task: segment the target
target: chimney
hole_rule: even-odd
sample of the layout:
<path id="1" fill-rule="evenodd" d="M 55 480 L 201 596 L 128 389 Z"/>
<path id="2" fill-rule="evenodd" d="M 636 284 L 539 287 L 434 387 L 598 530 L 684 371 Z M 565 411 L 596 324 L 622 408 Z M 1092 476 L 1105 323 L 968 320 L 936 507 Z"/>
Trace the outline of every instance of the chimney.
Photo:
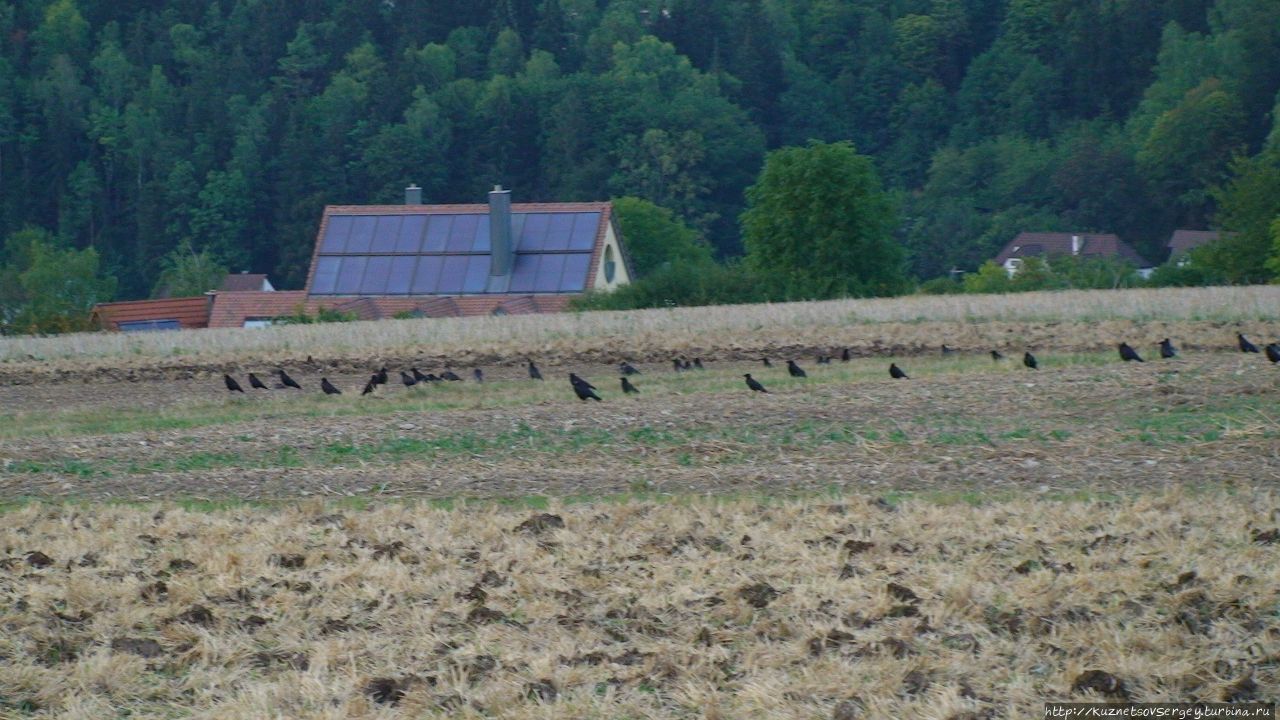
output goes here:
<path id="1" fill-rule="evenodd" d="M 412 184 L 405 189 L 405 205 L 418 205 L 422 204 L 422 190 L 416 184 Z"/>
<path id="2" fill-rule="evenodd" d="M 1072 249 L 1072 255 L 1079 255 L 1083 244 L 1080 235 L 1072 235 L 1072 241 L 1071 245 Z"/>
<path id="3" fill-rule="evenodd" d="M 514 250 L 512 236 L 510 191 L 502 189 L 501 185 L 496 185 L 489 195 L 489 221 L 491 248 L 491 262 L 490 275 L 494 277 L 508 276 L 512 270 Z"/>

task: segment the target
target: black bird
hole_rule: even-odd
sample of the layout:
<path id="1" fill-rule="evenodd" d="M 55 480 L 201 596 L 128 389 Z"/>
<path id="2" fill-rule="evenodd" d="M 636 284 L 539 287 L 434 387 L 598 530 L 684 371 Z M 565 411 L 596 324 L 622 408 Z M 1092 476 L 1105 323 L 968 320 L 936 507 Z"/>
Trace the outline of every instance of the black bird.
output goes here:
<path id="1" fill-rule="evenodd" d="M 426 382 L 431 383 L 440 382 L 441 378 L 432 373 L 427 373 L 419 382 Z"/>
<path id="2" fill-rule="evenodd" d="M 747 385 L 753 392 L 768 393 L 768 392 L 760 382 L 756 381 L 749 373 L 744 375 Z"/>
<path id="3" fill-rule="evenodd" d="M 1118 344 L 1118 349 L 1121 359 L 1127 362 L 1131 361 L 1144 362 L 1143 360 L 1134 349 L 1125 342 L 1122 342 Z"/>
<path id="4" fill-rule="evenodd" d="M 850 352 L 848 348 L 843 348 L 841 356 L 841 362 L 849 362 L 851 358 Z"/>
<path id="5" fill-rule="evenodd" d="M 678 373 L 684 370 L 684 367 L 679 358 L 673 358 L 672 362 L 673 366 L 673 370 Z"/>
<path id="6" fill-rule="evenodd" d="M 282 369 L 278 369 L 278 373 L 281 381 L 284 386 L 302 390 L 301 386 Z"/>
<path id="7" fill-rule="evenodd" d="M 412 375 L 415 381 L 420 382 L 430 382 L 427 375 L 425 375 L 419 370 L 414 366 L 411 370 Z"/>
<path id="8" fill-rule="evenodd" d="M 483 371 L 479 368 L 473 368 L 473 377 L 476 383 L 484 383 L 484 376 Z"/>
<path id="9" fill-rule="evenodd" d="M 376 383 L 380 385 L 385 385 L 388 381 L 388 370 L 384 365 L 375 375 L 376 379 Z"/>
<path id="10" fill-rule="evenodd" d="M 244 393 L 244 391 L 238 382 L 228 374 L 224 374 L 224 382 L 228 391 Z"/>
<path id="11" fill-rule="evenodd" d="M 895 364 L 891 363 L 889 370 L 891 378 L 896 379 L 909 379 L 908 375 Z"/>
<path id="12" fill-rule="evenodd" d="M 993 361 L 999 361 L 1005 358 L 998 350 L 990 350 L 990 355 Z"/>
<path id="13" fill-rule="evenodd" d="M 705 369 L 702 364 L 700 358 L 695 358 L 693 361 L 693 367 L 699 370 L 703 370 Z"/>
<path id="14" fill-rule="evenodd" d="M 954 353 L 955 349 L 949 348 L 945 343 L 941 345 L 941 354 L 945 356 Z"/>
<path id="15" fill-rule="evenodd" d="M 1037 361 L 1034 355 L 1029 352 L 1024 352 L 1023 364 L 1030 369 L 1037 369 L 1038 367 Z"/>
<path id="16" fill-rule="evenodd" d="M 620 372 L 624 375 L 630 376 L 640 374 L 640 371 L 629 363 L 624 361 L 620 366 Z"/>
<path id="17" fill-rule="evenodd" d="M 263 389 L 265 390 L 270 389 L 253 373 L 249 373 L 248 377 L 251 387 L 258 389 Z"/>
<path id="18" fill-rule="evenodd" d="M 371 378 L 365 385 L 361 394 L 362 396 L 372 394 L 376 388 L 376 384 L 371 376 Z"/>
<path id="19" fill-rule="evenodd" d="M 583 401 L 590 399 L 594 399 L 599 402 L 602 399 L 594 392 L 595 388 L 591 384 L 570 372 L 569 378 L 572 386 L 578 398 Z"/>
<path id="20" fill-rule="evenodd" d="M 401 380 L 405 387 L 411 387 L 417 384 L 417 379 L 412 375 L 404 371 L 400 371 Z"/>
<path id="21" fill-rule="evenodd" d="M 327 379 L 322 377 L 321 387 L 325 394 L 330 395 L 337 395 L 341 394 L 341 391 L 330 383 Z"/>
<path id="22" fill-rule="evenodd" d="M 685 359 L 682 365 L 682 369 L 687 371 L 693 369 L 692 361 Z"/>
<path id="23" fill-rule="evenodd" d="M 447 370 L 439 376 L 442 380 L 453 381 L 460 381 L 463 379 L 454 373 L 450 370 Z"/>
<path id="24" fill-rule="evenodd" d="M 1160 342 L 1160 355 L 1162 359 L 1169 359 L 1174 358 L 1178 353 L 1168 337 Z"/>
<path id="25" fill-rule="evenodd" d="M 788 373 L 793 377 L 807 377 L 806 372 L 796 364 L 794 360 L 787 360 Z"/>
<path id="26" fill-rule="evenodd" d="M 541 373 L 531 359 L 528 362 L 528 373 L 530 378 L 536 380 L 543 380 Z"/>
<path id="27" fill-rule="evenodd" d="M 772 367 L 771 363 L 767 357 L 763 358 L 762 359 L 763 366 L 767 368 Z"/>
<path id="28" fill-rule="evenodd" d="M 1280 363 L 1280 342 L 1269 343 L 1265 348 L 1266 357 L 1273 363 Z"/>
<path id="29" fill-rule="evenodd" d="M 621 382 L 621 387 L 625 395 L 626 394 L 638 394 L 639 391 L 625 376 L 620 378 Z"/>
<path id="30" fill-rule="evenodd" d="M 1238 345 L 1241 352 L 1248 353 L 1258 353 L 1259 349 L 1242 334 L 1238 332 Z"/>

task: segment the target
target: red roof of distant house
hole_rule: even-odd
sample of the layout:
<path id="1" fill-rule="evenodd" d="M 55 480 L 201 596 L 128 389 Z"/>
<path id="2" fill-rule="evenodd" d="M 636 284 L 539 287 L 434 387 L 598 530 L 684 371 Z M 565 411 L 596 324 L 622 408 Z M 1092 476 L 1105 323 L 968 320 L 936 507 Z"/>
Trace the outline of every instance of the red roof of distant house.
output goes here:
<path id="1" fill-rule="evenodd" d="M 147 324 L 155 328 L 168 321 L 176 321 L 181 329 L 208 327 L 210 297 L 201 295 L 193 297 L 158 299 L 98 304 L 94 307 L 91 318 L 98 326 L 107 330 L 120 330 L 123 323 L 127 329 L 148 329 Z"/>
<path id="2" fill-rule="evenodd" d="M 1042 256 L 1065 255 L 1078 255 L 1084 257 L 1118 257 L 1140 267 L 1150 267 L 1151 264 L 1126 243 L 1113 234 L 1100 234 L 1057 232 L 1022 232 L 1005 246 L 993 261 L 1002 266 L 1008 259 Z M 1079 238 L 1080 246 L 1076 253 L 1073 248 L 1073 237 Z"/>
<path id="3" fill-rule="evenodd" d="M 1196 247 L 1215 241 L 1220 237 L 1220 231 L 1208 231 L 1179 229 L 1172 234 L 1166 245 L 1169 252 L 1169 258 L 1177 257 Z"/>
<path id="4" fill-rule="evenodd" d="M 232 273 L 225 276 L 219 291 L 226 292 L 265 291 L 273 289 L 270 285 L 266 274 Z"/>

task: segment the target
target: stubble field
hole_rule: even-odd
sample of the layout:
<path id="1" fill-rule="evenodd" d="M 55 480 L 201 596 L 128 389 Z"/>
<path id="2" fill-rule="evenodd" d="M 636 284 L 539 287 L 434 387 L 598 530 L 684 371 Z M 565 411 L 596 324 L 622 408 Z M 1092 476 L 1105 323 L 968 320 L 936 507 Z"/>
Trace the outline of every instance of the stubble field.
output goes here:
<path id="1" fill-rule="evenodd" d="M 825 345 L 765 328 L 731 347 L 677 340 L 638 356 L 640 397 L 622 397 L 613 363 L 623 355 L 539 345 L 545 383 L 527 379 L 521 346 L 486 356 L 486 380 L 407 389 L 396 383 L 396 361 L 438 373 L 446 360 L 434 350 L 261 357 L 251 365 L 222 358 L 107 357 L 9 360 L 0 392 L 0 596 L 0 717 L 406 718 L 410 717 L 595 718 L 993 718 L 1038 716 L 1044 700 L 1275 700 L 1280 681 L 1280 366 L 1229 349 L 1238 328 L 1270 341 L 1276 318 L 1175 321 L 922 323 L 866 325 Z M 233 397 L 222 387 L 221 370 L 266 372 L 284 362 L 307 391 L 266 390 Z M 368 371 L 391 358 L 392 382 L 371 398 L 357 395 Z M 564 376 L 574 371 L 595 382 L 606 402 L 579 403 Z M 709 369 L 674 374 L 667 355 L 695 350 Z M 1149 362 L 1124 365 L 1107 347 L 1124 336 Z M 1183 358 L 1161 362 L 1150 344 L 1168 334 L 1184 347 Z M 859 358 L 817 366 L 812 355 L 847 343 Z M 798 357 L 810 376 L 794 380 L 781 368 L 784 356 Z M 324 374 L 345 390 L 341 397 L 323 397 L 315 386 Z M 1024 343 L 1038 352 L 1039 372 L 1018 363 Z M 749 393 L 742 372 L 764 381 L 769 395 Z M 889 380 L 891 358 L 913 379 Z M 474 357 L 450 357 L 467 378 Z M 993 346 L 1011 357 L 997 364 L 984 354 Z M 943 358 L 934 342 L 963 350 Z"/>

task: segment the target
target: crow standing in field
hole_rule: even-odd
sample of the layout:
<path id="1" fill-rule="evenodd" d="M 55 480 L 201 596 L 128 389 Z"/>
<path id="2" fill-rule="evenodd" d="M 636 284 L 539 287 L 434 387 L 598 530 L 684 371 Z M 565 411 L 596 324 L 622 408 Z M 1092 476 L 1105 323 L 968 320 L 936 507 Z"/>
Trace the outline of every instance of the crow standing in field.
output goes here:
<path id="1" fill-rule="evenodd" d="M 1005 356 L 997 350 L 994 349 L 990 351 L 990 355 L 993 361 L 998 362 L 1004 359 Z"/>
<path id="2" fill-rule="evenodd" d="M 674 372 L 680 373 L 685 369 L 680 359 L 678 358 L 673 358 L 672 363 Z"/>
<path id="3" fill-rule="evenodd" d="M 384 365 L 375 375 L 377 384 L 383 385 L 387 384 L 388 380 L 388 370 Z"/>
<path id="4" fill-rule="evenodd" d="M 473 378 L 475 382 L 480 383 L 484 383 L 484 375 L 482 369 L 477 367 L 473 369 Z"/>
<path id="5" fill-rule="evenodd" d="M 956 350 L 949 348 L 945 343 L 941 345 L 941 354 L 945 356 L 953 354 Z"/>
<path id="6" fill-rule="evenodd" d="M 601 399 L 595 392 L 595 387 L 575 374 L 570 372 L 569 377 L 572 386 L 578 398 L 583 401 L 590 399 L 594 399 L 600 403 Z"/>
<path id="7" fill-rule="evenodd" d="M 243 389 L 235 379 L 228 374 L 224 374 L 224 382 L 228 391 L 244 393 Z"/>
<path id="8" fill-rule="evenodd" d="M 1265 352 L 1267 359 L 1273 363 L 1280 363 L 1280 342 L 1274 342 L 1269 344 L 1265 348 Z"/>
<path id="9" fill-rule="evenodd" d="M 412 375 L 402 370 L 400 373 L 402 383 L 406 387 L 411 387 L 417 384 L 417 379 Z"/>
<path id="10" fill-rule="evenodd" d="M 252 388 L 266 390 L 270 389 L 253 373 L 251 371 L 248 375 L 249 382 Z"/>
<path id="11" fill-rule="evenodd" d="M 371 394 L 375 391 L 376 385 L 374 377 L 371 377 L 364 387 L 361 394 L 362 396 Z"/>
<path id="12" fill-rule="evenodd" d="M 642 373 L 640 371 L 628 362 L 625 361 L 620 364 L 620 371 L 622 375 L 629 376 L 640 374 Z"/>
<path id="13" fill-rule="evenodd" d="M 451 381 L 460 381 L 463 379 L 454 373 L 450 370 L 447 370 L 439 376 L 442 380 Z"/>
<path id="14" fill-rule="evenodd" d="M 342 394 L 340 390 L 331 384 L 326 378 L 322 377 L 321 386 L 324 393 L 328 395 L 338 395 Z"/>
<path id="15" fill-rule="evenodd" d="M 291 377 L 286 373 L 284 369 L 278 369 L 278 373 L 282 384 L 286 387 L 290 387 L 301 390 L 301 386 Z"/>
<path id="16" fill-rule="evenodd" d="M 796 364 L 794 360 L 788 360 L 787 363 L 788 372 L 793 377 L 803 378 L 807 376 L 806 372 Z"/>
<path id="17" fill-rule="evenodd" d="M 1159 351 L 1162 359 L 1170 359 L 1176 357 L 1177 352 L 1169 338 L 1164 338 L 1159 345 Z"/>
<path id="18" fill-rule="evenodd" d="M 621 382 L 621 388 L 624 394 L 639 394 L 639 391 L 625 376 L 620 378 Z"/>
<path id="19" fill-rule="evenodd" d="M 909 379 L 908 375 L 894 363 L 890 363 L 889 372 L 892 379 Z"/>
<path id="20" fill-rule="evenodd" d="M 1118 346 L 1119 354 L 1122 360 L 1126 362 L 1135 361 L 1140 363 L 1144 361 L 1134 349 L 1125 342 L 1121 342 Z"/>
<path id="21" fill-rule="evenodd" d="M 528 359 L 528 373 L 530 378 L 536 380 L 544 380 L 539 370 L 532 360 Z"/>
<path id="22" fill-rule="evenodd" d="M 841 355 L 841 362 L 850 362 L 851 358 L 850 350 L 847 348 L 843 348 Z"/>
<path id="23" fill-rule="evenodd" d="M 424 382 L 430 382 L 427 375 L 424 375 L 416 366 L 409 369 L 414 379 L 419 383 Z"/>
<path id="24" fill-rule="evenodd" d="M 1023 364 L 1030 369 L 1038 369 L 1037 359 L 1029 351 L 1024 353 Z"/>
<path id="25" fill-rule="evenodd" d="M 751 391 L 769 394 L 768 392 L 760 382 L 756 381 L 749 373 L 744 375 L 747 385 Z"/>
<path id="26" fill-rule="evenodd" d="M 1237 336 L 1239 349 L 1245 353 L 1258 353 L 1259 349 L 1245 337 L 1242 333 L 1238 333 Z"/>
<path id="27" fill-rule="evenodd" d="M 693 368 L 700 370 L 704 370 L 704 368 L 700 358 L 695 358 L 693 361 Z"/>
<path id="28" fill-rule="evenodd" d="M 771 368 L 772 364 L 771 363 L 767 357 L 761 358 L 763 366 L 767 368 Z"/>

